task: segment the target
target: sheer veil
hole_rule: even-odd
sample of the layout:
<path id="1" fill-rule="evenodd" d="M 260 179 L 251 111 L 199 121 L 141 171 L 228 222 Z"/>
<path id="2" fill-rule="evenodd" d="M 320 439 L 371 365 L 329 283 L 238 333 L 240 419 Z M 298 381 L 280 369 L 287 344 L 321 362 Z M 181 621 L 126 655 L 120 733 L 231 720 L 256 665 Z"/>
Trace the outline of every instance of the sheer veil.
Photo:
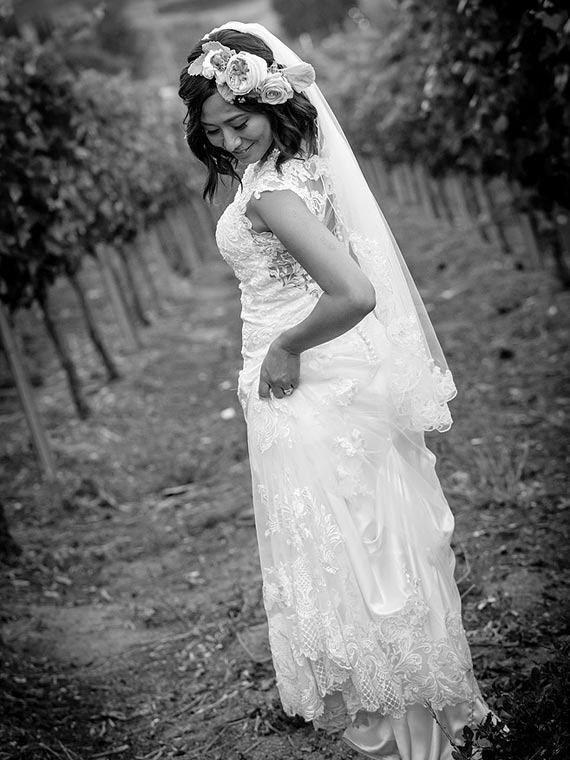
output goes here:
<path id="1" fill-rule="evenodd" d="M 391 345 L 391 359 L 389 373 L 389 387 L 400 427 L 413 431 L 448 430 L 453 422 L 447 404 L 457 393 L 442 350 L 422 300 L 394 237 L 364 177 L 353 152 L 335 116 L 317 85 L 313 84 L 304 92 L 318 112 L 319 155 L 326 160 L 330 172 L 326 190 L 336 218 L 335 235 L 345 243 L 375 287 L 377 300 L 375 315 L 384 326 Z M 256 35 L 272 48 L 275 62 L 288 66 L 302 62 L 296 53 L 260 24 L 231 21 L 212 31 L 231 29 Z"/>

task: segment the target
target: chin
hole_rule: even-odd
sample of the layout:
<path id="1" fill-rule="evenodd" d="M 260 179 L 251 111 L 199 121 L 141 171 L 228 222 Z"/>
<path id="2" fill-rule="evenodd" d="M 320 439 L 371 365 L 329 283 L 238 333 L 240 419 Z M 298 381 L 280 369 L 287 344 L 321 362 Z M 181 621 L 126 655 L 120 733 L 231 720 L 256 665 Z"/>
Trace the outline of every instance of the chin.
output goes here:
<path id="1" fill-rule="evenodd" d="M 251 154 L 249 153 L 246 155 L 241 157 L 237 157 L 239 163 L 243 165 L 248 165 L 256 162 L 262 157 L 252 152 Z"/>
<path id="2" fill-rule="evenodd" d="M 240 156 L 236 156 L 239 162 L 246 165 L 257 162 L 262 156 L 262 155 L 258 147 L 254 145 L 244 154 Z"/>
<path id="3" fill-rule="evenodd" d="M 271 150 L 273 146 L 273 143 L 266 145 L 253 144 L 243 156 L 235 156 L 240 163 L 244 165 L 255 163 L 265 157 Z"/>

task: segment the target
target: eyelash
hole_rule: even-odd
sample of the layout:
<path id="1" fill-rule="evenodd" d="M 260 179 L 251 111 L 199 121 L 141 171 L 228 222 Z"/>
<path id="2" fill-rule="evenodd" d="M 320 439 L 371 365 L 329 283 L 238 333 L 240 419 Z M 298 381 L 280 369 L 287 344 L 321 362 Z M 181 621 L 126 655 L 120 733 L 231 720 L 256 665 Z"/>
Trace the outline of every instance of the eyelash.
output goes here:
<path id="1" fill-rule="evenodd" d="M 247 125 L 247 121 L 243 123 L 234 127 L 235 131 L 240 131 L 244 129 Z M 205 131 L 206 136 L 213 136 L 217 134 L 219 130 L 215 130 Z"/>

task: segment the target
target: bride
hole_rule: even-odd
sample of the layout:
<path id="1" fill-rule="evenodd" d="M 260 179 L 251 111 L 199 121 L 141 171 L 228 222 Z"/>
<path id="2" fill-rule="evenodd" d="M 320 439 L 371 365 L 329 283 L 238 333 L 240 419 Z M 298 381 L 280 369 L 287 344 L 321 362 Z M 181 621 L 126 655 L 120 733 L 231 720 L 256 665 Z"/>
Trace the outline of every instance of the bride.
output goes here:
<path id="1" fill-rule="evenodd" d="M 243 362 L 238 391 L 246 420 L 265 607 L 277 683 L 284 710 L 331 731 L 342 729 L 345 742 L 367 757 L 391 760 L 451 760 L 452 743 L 462 743 L 462 727 L 480 722 L 487 712 L 476 683 L 462 622 L 450 540 L 454 521 L 435 472 L 435 457 L 425 446 L 424 431 L 448 431 L 452 421 L 447 404 L 457 391 L 417 289 L 336 119 L 314 81 L 314 70 L 261 25 L 231 22 L 207 34 L 191 52 L 181 75 L 179 94 L 187 107 L 186 134 L 189 147 L 208 169 L 205 196 L 212 199 L 221 176 L 239 181 L 237 194 L 218 222 L 216 242 L 240 281 L 243 328 Z"/>

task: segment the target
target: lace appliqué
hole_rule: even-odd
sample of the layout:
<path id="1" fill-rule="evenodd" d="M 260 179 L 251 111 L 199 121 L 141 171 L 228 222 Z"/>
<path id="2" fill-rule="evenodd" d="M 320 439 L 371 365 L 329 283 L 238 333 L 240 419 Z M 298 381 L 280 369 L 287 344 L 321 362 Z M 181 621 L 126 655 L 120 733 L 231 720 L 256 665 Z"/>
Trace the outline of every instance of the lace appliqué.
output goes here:
<path id="1" fill-rule="evenodd" d="M 293 489 L 290 495 L 285 496 L 281 494 L 277 495 L 271 500 L 267 500 L 266 526 L 265 533 L 267 537 L 279 533 L 283 533 L 286 543 L 294 545 L 296 549 L 301 550 L 305 542 L 310 542 L 312 549 L 316 549 L 323 568 L 328 572 L 337 572 L 334 563 L 334 550 L 337 545 L 344 542 L 338 528 L 334 523 L 331 515 L 324 505 L 320 503 L 307 487 Z"/>
<path id="2" fill-rule="evenodd" d="M 390 266 L 377 241 L 370 240 L 352 232 L 348 238 L 362 268 L 374 285 L 377 297 L 376 315 L 385 328 L 392 349 L 389 385 L 397 414 L 410 429 L 428 431 L 433 430 L 446 431 L 451 427 L 452 419 L 447 403 L 457 394 L 450 370 L 442 372 L 429 357 L 420 327 L 415 316 L 399 317 L 392 286 Z"/>
<path id="3" fill-rule="evenodd" d="M 299 263 L 285 250 L 278 250 L 272 255 L 268 268 L 270 278 L 278 279 L 285 287 L 291 285 L 302 288 L 315 294 L 320 294 L 315 287 L 315 282 Z"/>
<path id="4" fill-rule="evenodd" d="M 325 589 L 327 585 L 326 576 L 339 572 L 338 554 L 345 541 L 329 509 L 319 501 L 308 487 L 290 489 L 285 493 L 279 493 L 270 498 L 264 486 L 259 492 L 265 514 L 265 536 L 283 541 L 294 550 L 295 560 L 291 565 L 281 562 L 271 567 L 264 568 L 264 602 L 268 612 L 276 607 L 293 611 L 302 620 L 311 620 L 316 606 L 315 601 L 320 589 Z M 313 634 L 307 632 L 308 638 L 305 643 L 313 639 Z"/>
<path id="5" fill-rule="evenodd" d="M 402 609 L 373 622 L 360 610 L 337 607 L 331 603 L 319 606 L 316 597 L 316 586 L 304 568 L 300 573 L 294 564 L 290 567 L 284 564 L 269 570 L 270 584 L 265 596 L 269 614 L 269 635 L 278 678 L 278 687 L 285 711 L 290 715 L 299 714 L 321 726 L 318 719 L 324 713 L 327 696 L 340 693 L 345 710 L 338 709 L 333 717 L 337 725 L 331 725 L 331 714 L 327 716 L 326 727 L 330 729 L 345 727 L 348 717 L 353 718 L 360 709 L 402 717 L 409 705 L 428 701 L 436 711 L 447 705 L 472 699 L 479 694 L 473 675 L 469 652 L 458 613 L 449 613 L 439 637 L 434 638 L 430 630 L 429 609 L 418 581 L 411 583 L 408 600 Z M 301 607 L 301 612 L 293 607 L 299 597 L 314 601 Z M 348 588 L 344 590 L 349 597 L 355 595 Z"/>
<path id="6" fill-rule="evenodd" d="M 345 455 L 351 458 L 364 455 L 364 440 L 360 431 L 356 429 L 352 431 L 352 432 L 350 437 L 338 437 L 334 439 L 334 444 L 341 449 Z"/>
<path id="7" fill-rule="evenodd" d="M 366 487 L 363 472 L 366 454 L 364 438 L 359 430 L 355 429 L 350 436 L 340 436 L 335 438 L 333 443 L 336 450 L 338 459 L 336 467 L 336 472 L 339 482 L 340 491 L 348 498 L 355 496 L 373 496 L 372 491 Z"/>
<path id="8" fill-rule="evenodd" d="M 329 391 L 322 399 L 322 404 L 326 406 L 337 405 L 341 407 L 348 407 L 352 403 L 358 388 L 356 381 L 347 377 L 342 377 L 334 380 L 329 383 Z"/>
<path id="9" fill-rule="evenodd" d="M 292 411 L 287 399 L 264 399 L 254 396 L 251 401 L 252 406 L 251 413 L 251 426 L 261 453 L 267 452 L 276 442 L 280 442 L 290 448 L 294 445 L 294 434 L 291 422 Z"/>
<path id="10" fill-rule="evenodd" d="M 265 326 L 265 325 L 258 326 L 247 323 L 243 326 L 242 337 L 244 347 L 249 350 L 254 350 L 261 346 L 267 346 L 276 335 L 276 330 L 274 325 Z"/>

